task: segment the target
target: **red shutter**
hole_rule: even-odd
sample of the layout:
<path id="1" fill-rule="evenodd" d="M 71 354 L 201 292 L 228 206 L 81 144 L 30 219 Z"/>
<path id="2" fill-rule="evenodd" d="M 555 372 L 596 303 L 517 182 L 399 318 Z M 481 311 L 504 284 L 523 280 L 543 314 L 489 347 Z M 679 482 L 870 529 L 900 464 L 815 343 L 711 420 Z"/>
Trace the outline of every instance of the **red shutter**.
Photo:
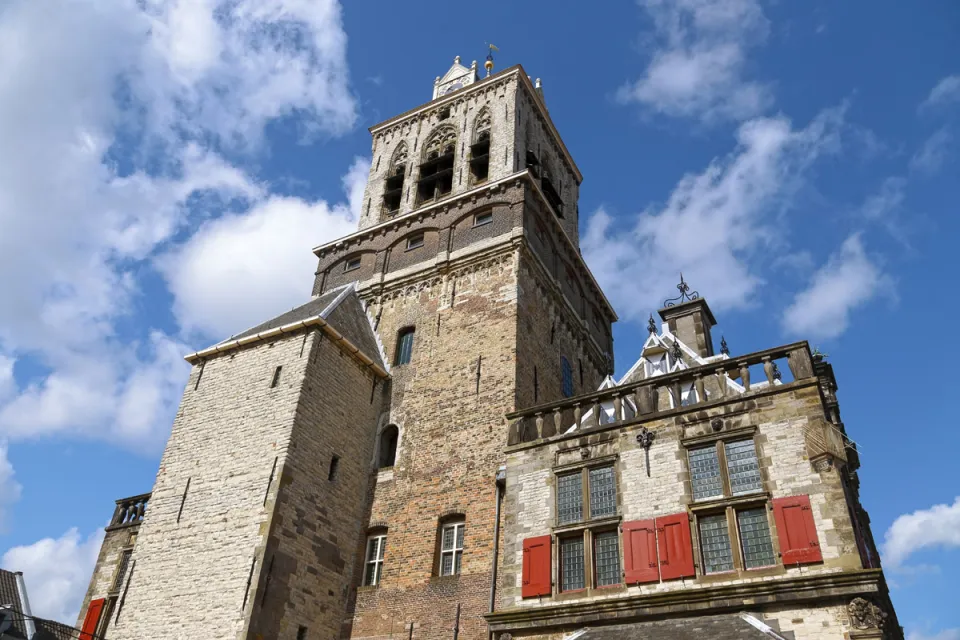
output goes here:
<path id="1" fill-rule="evenodd" d="M 626 522 L 622 524 L 624 555 L 624 571 L 626 584 L 646 583 L 659 581 L 660 576 L 655 527 L 655 523 L 653 519 L 649 520 Z"/>
<path id="2" fill-rule="evenodd" d="M 551 579 L 552 575 L 552 556 L 551 551 L 552 539 L 550 535 L 524 539 L 523 546 L 522 575 L 522 597 L 550 596 L 552 591 Z"/>
<path id="3" fill-rule="evenodd" d="M 658 537 L 658 546 L 660 562 L 660 573 L 663 580 L 668 580 L 686 577 L 695 577 L 695 573 L 689 521 L 689 517 L 684 513 L 656 518 L 656 526 Z"/>
<path id="4" fill-rule="evenodd" d="M 773 499 L 774 512 L 783 564 L 787 566 L 804 563 L 822 562 L 822 555 L 808 495 Z"/>
<path id="5" fill-rule="evenodd" d="M 81 633 L 79 637 L 80 640 L 93 640 L 96 633 L 97 628 L 101 615 L 105 600 L 101 599 L 92 600 L 89 605 L 82 627 Z"/>

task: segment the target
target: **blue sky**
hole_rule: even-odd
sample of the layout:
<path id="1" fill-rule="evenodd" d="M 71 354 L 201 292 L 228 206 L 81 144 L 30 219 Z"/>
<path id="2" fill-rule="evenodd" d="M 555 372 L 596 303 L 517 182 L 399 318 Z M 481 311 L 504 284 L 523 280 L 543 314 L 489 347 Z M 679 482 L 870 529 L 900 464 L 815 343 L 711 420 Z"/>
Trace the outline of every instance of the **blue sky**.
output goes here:
<path id="1" fill-rule="evenodd" d="M 498 69 L 517 63 L 542 80 L 550 113 L 584 174 L 580 205 L 584 255 L 621 315 L 615 334 L 618 373 L 634 362 L 648 316 L 672 291 L 679 272 L 710 302 L 734 353 L 806 338 L 829 353 L 838 375 L 843 418 L 862 451 L 862 495 L 883 553 L 900 620 L 914 639 L 960 639 L 960 612 L 953 606 L 960 567 L 960 482 L 955 461 L 960 435 L 948 406 L 949 359 L 960 309 L 955 295 L 960 113 L 960 7 L 954 2 L 678 0 L 596 3 L 547 2 L 454 4 L 437 13 L 428 2 L 249 0 L 162 1 L 10 0 L 0 10 L 0 267 L 5 275 L 0 294 L 0 565 L 25 572 L 36 612 L 69 620 L 77 610 L 114 499 L 149 491 L 188 370 L 181 357 L 306 299 L 315 266 L 310 247 L 352 231 L 371 150 L 366 127 L 430 99 L 433 78 L 444 73 L 455 55 L 482 61 L 485 41 L 499 45 Z"/>

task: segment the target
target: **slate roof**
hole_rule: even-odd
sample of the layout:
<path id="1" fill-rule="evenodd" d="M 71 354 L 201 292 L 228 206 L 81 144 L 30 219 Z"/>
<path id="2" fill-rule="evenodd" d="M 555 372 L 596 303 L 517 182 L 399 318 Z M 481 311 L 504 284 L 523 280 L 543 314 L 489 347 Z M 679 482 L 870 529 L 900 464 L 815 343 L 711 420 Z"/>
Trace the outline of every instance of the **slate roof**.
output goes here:
<path id="1" fill-rule="evenodd" d="M 348 284 L 313 298 L 304 304 L 231 337 L 220 344 L 232 343 L 241 339 L 297 322 L 320 317 L 348 340 L 379 367 L 386 370 L 381 348 L 362 303 L 357 296 L 354 284 Z"/>
<path id="2" fill-rule="evenodd" d="M 777 632 L 772 636 L 754 627 L 736 614 L 721 615 L 692 617 L 589 628 L 581 635 L 576 636 L 576 640 L 661 640 L 665 638 L 672 640 L 767 640 L 778 637 L 789 639 L 794 635 Z"/>
<path id="3" fill-rule="evenodd" d="M 15 574 L 12 572 L 0 569 L 0 605 L 12 605 L 13 609 L 19 612 L 21 608 L 21 602 Z M 21 615 L 14 614 L 14 621 L 12 626 L 7 635 L 14 635 L 9 632 L 16 631 L 24 638 L 25 630 L 23 624 L 23 619 Z"/>

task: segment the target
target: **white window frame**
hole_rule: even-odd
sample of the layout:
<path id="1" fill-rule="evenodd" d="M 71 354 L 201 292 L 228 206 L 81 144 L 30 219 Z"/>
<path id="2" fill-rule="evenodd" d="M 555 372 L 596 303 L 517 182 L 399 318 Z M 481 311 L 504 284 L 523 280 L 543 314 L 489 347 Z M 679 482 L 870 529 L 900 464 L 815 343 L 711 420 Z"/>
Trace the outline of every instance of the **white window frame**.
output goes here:
<path id="1" fill-rule="evenodd" d="M 463 545 L 462 542 L 458 545 L 458 539 L 465 536 L 465 521 L 459 520 L 443 524 L 441 528 L 441 548 L 439 569 L 438 573 L 442 576 L 446 576 L 459 575 L 461 566 L 458 566 L 457 559 L 459 554 L 462 566 Z M 444 545 L 447 530 L 453 530 L 453 535 L 451 536 L 452 544 L 451 548 L 445 548 Z M 444 573 L 444 558 L 451 555 L 450 573 Z"/>
<path id="2" fill-rule="evenodd" d="M 365 556 L 363 580 L 364 586 L 378 586 L 381 581 L 385 547 L 387 536 L 386 532 L 379 534 L 368 536 Z M 373 576 L 372 580 L 367 579 L 369 574 L 367 569 L 370 565 L 374 565 Z M 372 560 L 370 551 L 372 546 L 377 548 Z"/>
<path id="3" fill-rule="evenodd" d="M 422 232 L 408 237 L 406 244 L 406 250 L 412 250 L 420 248 L 424 246 L 425 242 L 425 236 Z"/>

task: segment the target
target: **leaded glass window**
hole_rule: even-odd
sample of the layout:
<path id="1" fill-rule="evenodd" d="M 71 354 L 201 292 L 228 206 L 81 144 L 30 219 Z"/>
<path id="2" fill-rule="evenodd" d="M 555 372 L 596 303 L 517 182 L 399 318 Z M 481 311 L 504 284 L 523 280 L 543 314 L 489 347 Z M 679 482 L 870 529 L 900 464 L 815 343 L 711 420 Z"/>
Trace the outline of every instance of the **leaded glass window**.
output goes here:
<path id="1" fill-rule="evenodd" d="M 597 587 L 621 584 L 619 540 L 618 531 L 607 531 L 594 535 L 596 578 Z"/>
<path id="2" fill-rule="evenodd" d="M 745 569 L 750 569 L 772 565 L 776 563 L 770 535 L 768 518 L 764 507 L 742 510 L 737 513 L 738 526 Z"/>
<path id="3" fill-rule="evenodd" d="M 379 584 L 381 577 L 386 539 L 386 535 L 379 535 L 368 537 L 366 556 L 364 578 L 364 585 L 369 586 L 374 586 Z"/>
<path id="4" fill-rule="evenodd" d="M 717 447 L 711 444 L 710 446 L 689 450 L 689 456 L 690 474 L 694 500 L 701 500 L 723 496 L 723 491 Z"/>
<path id="5" fill-rule="evenodd" d="M 699 519 L 700 540 L 703 559 L 703 568 L 705 574 L 715 573 L 734 570 L 733 562 L 726 517 L 723 513 L 718 515 L 702 516 Z"/>
<path id="6" fill-rule="evenodd" d="M 560 544 L 561 570 L 561 591 L 568 591 L 581 589 L 585 588 L 584 547 L 584 542 L 582 537 L 561 539 Z"/>
<path id="7" fill-rule="evenodd" d="M 617 510 L 616 497 L 616 483 L 612 466 L 593 468 L 589 470 L 590 514 L 592 518 L 615 515 Z"/>
<path id="8" fill-rule="evenodd" d="M 725 443 L 725 453 L 728 473 L 732 495 L 736 496 L 751 493 L 762 490 L 762 484 L 754 440 L 743 440 L 741 441 Z"/>
<path id="9" fill-rule="evenodd" d="M 558 476 L 557 485 L 558 524 L 564 524 L 577 522 L 583 519 L 582 480 L 582 476 L 580 472 Z"/>
<path id="10" fill-rule="evenodd" d="M 464 539 L 464 522 L 458 522 L 444 525 L 442 529 L 440 573 L 441 576 L 457 575 L 460 573 Z"/>
<path id="11" fill-rule="evenodd" d="M 415 332 L 414 328 L 408 328 L 401 331 L 398 338 L 396 361 L 397 365 L 407 364 L 411 361 L 413 344 Z"/>
<path id="12" fill-rule="evenodd" d="M 126 549 L 122 551 L 121 556 L 111 589 L 111 592 L 118 592 L 122 586 L 132 554 L 132 549 Z"/>

